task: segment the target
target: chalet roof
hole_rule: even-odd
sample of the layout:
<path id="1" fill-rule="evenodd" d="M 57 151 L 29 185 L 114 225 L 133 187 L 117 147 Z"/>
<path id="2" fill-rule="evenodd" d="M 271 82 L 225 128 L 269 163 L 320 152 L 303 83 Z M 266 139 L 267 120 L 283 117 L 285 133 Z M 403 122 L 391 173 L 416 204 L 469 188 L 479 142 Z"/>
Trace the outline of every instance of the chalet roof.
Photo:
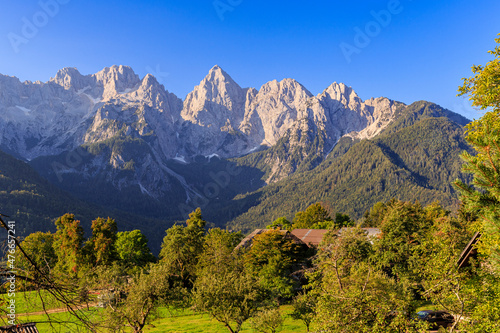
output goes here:
<path id="1" fill-rule="evenodd" d="M 271 231 L 279 231 L 285 238 L 293 240 L 296 244 L 302 243 L 300 239 L 299 239 L 293 235 L 287 230 L 275 229 L 257 229 L 254 231 L 246 237 L 236 246 L 235 250 L 237 250 L 243 247 L 245 248 L 250 246 L 253 240 L 253 238 L 260 234 Z"/>
<path id="2" fill-rule="evenodd" d="M 307 245 L 310 246 L 318 246 L 321 242 L 324 236 L 329 230 L 327 229 L 295 229 L 290 232 L 294 235 Z M 360 228 L 366 232 L 368 237 L 372 237 L 376 236 L 381 233 L 381 230 L 377 228 Z M 345 227 L 339 230 L 339 234 L 346 230 L 350 228 Z"/>
<path id="3" fill-rule="evenodd" d="M 250 246 L 252 241 L 254 237 L 266 231 L 266 229 L 257 229 L 255 230 L 244 238 L 236 247 L 235 250 L 236 250 L 242 247 L 246 248 L 246 247 Z"/>
<path id="4" fill-rule="evenodd" d="M 295 243 L 300 244 L 304 244 L 310 247 L 313 246 L 317 247 L 321 242 L 324 236 L 329 230 L 327 229 L 295 229 L 290 232 L 286 230 L 282 230 L 278 229 L 285 237 L 294 240 Z M 249 247 L 251 244 L 254 237 L 265 232 L 275 229 L 256 229 L 241 241 L 235 249 L 238 249 L 242 247 Z M 361 228 L 367 232 L 367 236 L 375 236 L 381 233 L 380 229 L 376 228 Z M 342 233 L 342 230 L 346 230 L 346 228 L 342 228 L 338 233 Z"/>
<path id="5" fill-rule="evenodd" d="M 4 326 L 0 327 L 0 332 L 3 333 L 39 333 L 39 332 L 36 326 L 36 323 L 26 323 L 17 325 Z"/>
<path id="6" fill-rule="evenodd" d="M 478 242 L 481 236 L 480 232 L 476 232 L 475 234 L 469 242 L 461 254 L 457 263 L 458 268 L 466 267 L 470 266 L 469 260 L 471 257 L 475 257 L 477 254 L 477 250 L 475 246 Z"/>
<path id="7" fill-rule="evenodd" d="M 311 245 L 316 246 L 318 246 L 322 240 L 324 235 L 329 231 L 326 229 L 294 229 L 291 233 L 298 238 L 305 244 L 309 246 Z"/>

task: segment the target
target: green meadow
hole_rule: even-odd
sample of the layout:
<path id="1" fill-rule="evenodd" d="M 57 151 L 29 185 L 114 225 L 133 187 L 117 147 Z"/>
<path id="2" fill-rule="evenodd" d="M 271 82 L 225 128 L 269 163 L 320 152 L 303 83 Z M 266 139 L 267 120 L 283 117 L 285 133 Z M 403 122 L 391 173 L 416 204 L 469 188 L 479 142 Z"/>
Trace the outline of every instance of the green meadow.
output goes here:
<path id="1" fill-rule="evenodd" d="M 165 308 L 159 308 L 159 317 L 146 326 L 144 330 L 146 333 L 175 332 L 181 333 L 188 332 L 213 333 L 224 332 L 228 331 L 224 325 L 218 322 L 209 315 L 195 312 L 189 309 L 180 309 L 172 311 Z M 19 322 L 36 322 L 38 330 L 42 332 L 75 333 L 80 332 L 90 332 L 90 330 L 84 328 L 75 317 L 66 312 L 62 312 L 53 314 L 18 316 Z M 279 332 L 285 333 L 300 332 L 306 332 L 306 327 L 301 321 L 292 319 L 288 315 L 291 310 L 291 306 L 282 306 L 281 310 L 285 318 L 283 326 Z M 98 319 L 101 309 L 93 307 L 88 310 L 82 310 L 81 313 L 91 319 Z M 34 312 L 42 311 L 42 306 L 40 301 L 37 303 L 32 303 L 33 297 L 30 293 L 26 293 L 26 300 L 35 306 L 29 311 Z M 246 322 L 243 326 L 241 332 L 258 332 L 252 329 L 250 322 Z M 29 305 L 21 301 L 21 309 L 26 310 Z M 55 309 L 56 302 L 53 302 L 51 308 Z M 105 332 L 105 329 L 99 329 L 99 331 Z"/>

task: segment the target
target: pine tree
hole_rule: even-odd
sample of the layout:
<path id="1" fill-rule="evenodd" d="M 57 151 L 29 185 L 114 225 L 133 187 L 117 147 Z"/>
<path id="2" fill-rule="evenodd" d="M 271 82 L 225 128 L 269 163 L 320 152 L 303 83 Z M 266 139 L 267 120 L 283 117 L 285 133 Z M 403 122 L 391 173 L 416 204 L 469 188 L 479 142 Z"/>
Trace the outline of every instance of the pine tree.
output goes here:
<path id="1" fill-rule="evenodd" d="M 499 269 L 500 265 L 500 133 L 500 37 L 495 40 L 499 44 L 494 51 L 488 51 L 496 57 L 484 66 L 473 66 L 472 70 L 475 75 L 469 78 L 465 78 L 463 86 L 459 89 L 460 95 L 469 94 L 473 105 L 485 109 L 492 108 L 482 117 L 467 125 L 466 140 L 476 151 L 475 155 L 464 152 L 461 157 L 465 162 L 463 166 L 463 172 L 471 174 L 475 177 L 470 185 L 457 180 L 454 185 L 459 189 L 464 207 L 467 211 L 472 212 L 478 216 L 480 224 L 476 226 L 477 230 L 482 232 L 482 251 L 491 258 L 492 263 Z"/>

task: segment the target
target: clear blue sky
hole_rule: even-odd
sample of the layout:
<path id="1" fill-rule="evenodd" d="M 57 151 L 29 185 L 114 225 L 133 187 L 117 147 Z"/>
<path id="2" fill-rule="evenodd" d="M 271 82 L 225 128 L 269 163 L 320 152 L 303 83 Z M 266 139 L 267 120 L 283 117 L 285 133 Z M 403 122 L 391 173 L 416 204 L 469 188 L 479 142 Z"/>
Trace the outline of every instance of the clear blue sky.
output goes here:
<path id="1" fill-rule="evenodd" d="M 494 39 L 500 31 L 500 2 L 496 0 L 450 0 L 446 1 L 422 0 L 379 1 L 298 1 L 220 0 L 189 1 L 65 0 L 20 1 L 0 0 L 0 73 L 18 77 L 22 80 L 46 81 L 62 67 L 77 67 L 82 74 L 91 74 L 114 64 L 130 65 L 141 77 L 150 72 L 157 75 L 167 89 L 182 98 L 203 78 L 211 67 L 218 63 L 241 87 L 259 87 L 267 81 L 291 77 L 299 81 L 316 95 L 336 80 L 352 86 L 362 99 L 383 96 L 407 103 L 423 99 L 434 102 L 472 118 L 480 116 L 463 99 L 455 96 L 462 77 L 469 76 L 472 64 L 483 64 L 492 58 L 486 52 L 494 47 Z M 390 7 L 393 11 L 383 24 L 377 23 L 371 12 L 379 13 Z M 349 45 L 358 49 L 347 58 L 339 45 Z M 368 29 L 370 40 L 356 39 L 357 31 Z M 57 11 L 50 5 L 46 14 L 41 3 L 52 3 L 59 1 Z M 26 28 L 33 23 L 37 31 Z M 219 4 L 219 13 L 213 4 Z"/>

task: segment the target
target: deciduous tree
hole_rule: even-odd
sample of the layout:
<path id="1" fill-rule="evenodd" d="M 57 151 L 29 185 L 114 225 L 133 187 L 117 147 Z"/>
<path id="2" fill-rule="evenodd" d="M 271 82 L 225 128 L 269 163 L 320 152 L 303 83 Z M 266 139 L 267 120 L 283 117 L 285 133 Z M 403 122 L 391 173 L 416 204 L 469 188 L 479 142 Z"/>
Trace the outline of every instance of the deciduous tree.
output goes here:
<path id="1" fill-rule="evenodd" d="M 315 311 L 315 325 L 320 331 L 333 332 L 416 332 L 419 330 L 413 328 L 414 324 L 408 315 L 413 309 L 412 298 L 407 284 L 390 277 L 370 262 L 370 258 L 373 251 L 372 246 L 362 229 L 354 228 L 345 230 L 340 235 L 336 233 L 330 233 L 319 250 L 316 270 L 311 276 L 310 292 L 317 300 Z"/>
<path id="2" fill-rule="evenodd" d="M 271 224 L 267 226 L 267 229 L 275 229 L 279 228 L 285 230 L 291 230 L 292 228 L 292 223 L 285 218 L 287 217 L 279 217 Z"/>
<path id="3" fill-rule="evenodd" d="M 281 231 L 270 230 L 257 236 L 253 239 L 252 245 L 244 256 L 247 270 L 257 278 L 262 288 L 267 291 L 271 299 L 288 298 L 292 296 L 294 288 L 298 283 L 291 278 L 292 272 L 292 268 L 299 258 L 301 247 L 295 243 L 292 239 L 286 238 Z"/>
<path id="4" fill-rule="evenodd" d="M 26 253 L 35 264 L 36 269 L 27 258 L 23 256 L 19 256 L 16 263 L 17 267 L 26 271 L 26 274 L 35 277 L 40 273 L 50 275 L 57 262 L 57 256 L 54 250 L 53 244 L 55 234 L 48 232 L 45 233 L 41 232 L 38 232 L 28 235 L 21 244 L 22 247 Z"/>
<path id="5" fill-rule="evenodd" d="M 84 232 L 79 220 L 75 220 L 74 214 L 66 214 L 56 220 L 57 231 L 54 238 L 54 250 L 58 258 L 55 268 L 61 277 L 76 277 L 79 268 L 84 262 L 84 257 L 82 249 L 84 238 Z"/>
<path id="6" fill-rule="evenodd" d="M 297 212 L 293 220 L 293 229 L 305 229 L 312 228 L 316 224 L 322 222 L 326 222 L 333 221 L 328 211 L 319 203 L 315 203 L 306 208 L 306 211 Z"/>
<path id="7" fill-rule="evenodd" d="M 185 290 L 178 280 L 174 278 L 175 274 L 170 267 L 158 263 L 152 265 L 147 269 L 136 275 L 132 278 L 124 276 L 120 266 L 104 267 L 97 280 L 97 285 L 101 286 L 101 293 L 106 296 L 104 320 L 101 325 L 109 330 L 122 332 L 124 327 L 128 327 L 135 333 L 143 332 L 144 327 L 154 319 L 159 316 L 158 310 L 160 306 L 171 308 L 184 304 L 187 295 Z"/>
<path id="8" fill-rule="evenodd" d="M 264 309 L 258 312 L 251 320 L 251 325 L 257 332 L 266 333 L 275 333 L 279 331 L 282 326 L 284 322 L 284 318 L 279 309 L 280 308 L 272 308 L 268 309 Z"/>
<path id="9" fill-rule="evenodd" d="M 187 288 L 191 288 L 196 276 L 196 267 L 199 257 L 203 251 L 203 247 L 205 239 L 205 231 L 204 227 L 206 223 L 203 219 L 201 213 L 199 208 L 189 215 L 189 219 L 186 221 L 187 227 L 176 225 L 167 230 L 167 235 L 164 237 L 160 254 L 160 261 L 165 265 L 171 267 L 173 271 L 177 272 L 179 278 Z"/>
<path id="10" fill-rule="evenodd" d="M 87 241 L 86 246 L 90 252 L 88 254 L 91 259 L 93 265 L 109 265 L 114 261 L 118 259 L 118 256 L 116 251 L 115 244 L 117 237 L 117 226 L 116 221 L 110 218 L 104 219 L 100 217 L 93 221 L 91 226 L 92 230 L 92 237 Z"/>
<path id="11" fill-rule="evenodd" d="M 294 299 L 293 304 L 293 311 L 290 315 L 293 319 L 300 320 L 304 323 L 308 333 L 310 329 L 310 326 L 316 315 L 317 299 L 313 292 L 308 293 L 302 292 Z"/>
<path id="12" fill-rule="evenodd" d="M 115 244 L 117 253 L 120 260 L 128 267 L 142 267 L 151 262 L 154 262 L 156 259 L 151 252 L 148 246 L 148 240 L 142 233 L 140 230 L 132 230 L 134 231 L 117 232 L 117 239 Z"/>
<path id="13" fill-rule="evenodd" d="M 427 216 L 426 212 L 418 202 L 416 203 L 398 201 L 391 204 L 386 213 L 380 227 L 382 233 L 379 239 L 374 242 L 375 251 L 375 258 L 377 265 L 390 275 L 399 278 L 415 278 L 410 270 L 410 263 L 417 247 L 422 241 L 425 236 L 425 234 L 432 225 L 432 220 Z"/>
<path id="14" fill-rule="evenodd" d="M 254 315 L 262 304 L 265 297 L 257 279 L 253 275 L 246 272 L 242 258 L 233 249 L 241 239 L 240 235 L 217 229 L 211 229 L 207 237 L 203 252 L 198 265 L 197 278 L 194 285 L 193 298 L 193 304 L 198 311 L 207 312 L 226 327 L 231 332 L 239 332 L 243 323 Z"/>

